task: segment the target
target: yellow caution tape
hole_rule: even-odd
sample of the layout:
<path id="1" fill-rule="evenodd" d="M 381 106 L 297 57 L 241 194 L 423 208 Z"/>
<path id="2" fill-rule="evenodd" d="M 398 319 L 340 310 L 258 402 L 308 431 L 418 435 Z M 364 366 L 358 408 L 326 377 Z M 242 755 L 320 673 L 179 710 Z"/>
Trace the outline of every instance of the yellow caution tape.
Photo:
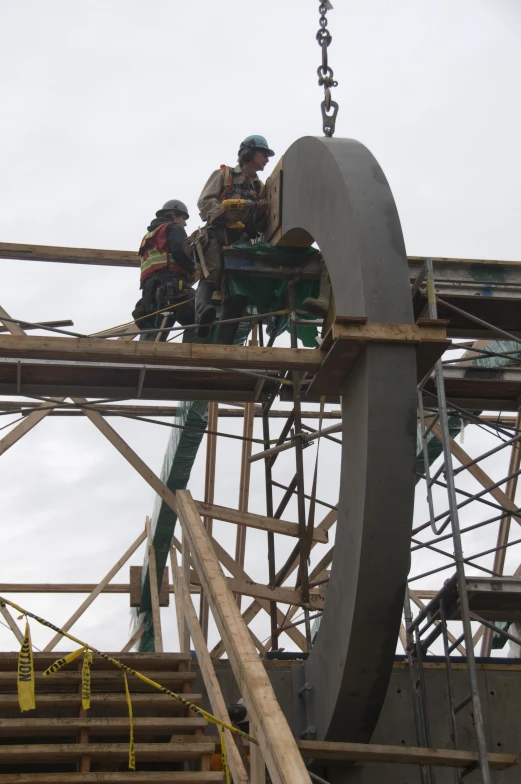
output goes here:
<path id="1" fill-rule="evenodd" d="M 231 779 L 227 755 L 224 733 L 221 727 L 219 725 L 218 729 L 220 737 L 221 747 L 221 755 L 222 765 L 226 780 L 226 784 L 231 784 Z"/>
<path id="2" fill-rule="evenodd" d="M 88 649 L 85 653 L 82 666 L 82 708 L 86 710 L 90 709 L 91 685 L 91 666 L 93 659 L 92 655 Z"/>
<path id="3" fill-rule="evenodd" d="M 48 668 L 44 671 L 43 676 L 49 676 L 57 672 L 64 666 L 69 663 L 73 661 L 85 650 L 85 646 L 59 659 L 55 662 Z"/>
<path id="4" fill-rule="evenodd" d="M 26 624 L 24 637 L 18 659 L 18 676 L 17 680 L 19 705 L 22 712 L 35 709 L 34 669 L 33 656 L 29 623 L 26 616 Z"/>
<path id="5" fill-rule="evenodd" d="M 160 684 L 105 653 L 63 630 L 41 617 L 24 609 L 15 603 L 0 596 L 0 607 L 10 606 L 24 616 L 32 618 L 40 624 L 69 639 L 80 646 L 91 654 L 95 653 L 113 664 L 124 672 L 125 676 L 127 699 L 132 732 L 131 741 L 133 747 L 132 711 L 126 678 L 127 673 L 133 675 L 146 684 L 178 701 L 204 719 L 222 729 L 226 729 L 248 740 L 258 746 L 258 739 L 232 725 L 225 722 L 176 693 L 160 685 Z M 25 650 L 24 646 L 27 638 L 30 657 L 33 688 L 32 687 L 33 703 L 30 707 L 34 709 L 34 672 L 32 660 L 32 650 L 30 641 L 29 628 L 27 622 L 26 633 L 26 638 L 22 647 L 21 655 Z M 31 708 L 23 708 L 20 701 L 21 710 L 27 710 Z M 74 654 L 79 655 L 80 651 L 75 651 Z"/>
<path id="6" fill-rule="evenodd" d="M 126 673 L 124 673 L 125 688 L 127 704 L 129 713 L 130 736 L 129 739 L 129 761 L 128 766 L 130 770 L 135 770 L 135 750 L 134 739 L 133 716 L 129 687 Z"/>

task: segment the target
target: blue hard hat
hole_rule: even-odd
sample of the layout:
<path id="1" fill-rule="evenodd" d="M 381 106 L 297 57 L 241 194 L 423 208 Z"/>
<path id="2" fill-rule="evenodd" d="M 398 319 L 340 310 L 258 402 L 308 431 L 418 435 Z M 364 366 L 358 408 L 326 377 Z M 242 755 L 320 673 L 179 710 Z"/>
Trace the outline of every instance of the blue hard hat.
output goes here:
<path id="1" fill-rule="evenodd" d="M 265 150 L 270 157 L 275 155 L 274 151 L 269 148 L 267 141 L 264 136 L 258 135 L 251 135 L 245 138 L 241 143 L 239 150 L 239 155 L 242 150 L 247 149 L 261 149 Z"/>

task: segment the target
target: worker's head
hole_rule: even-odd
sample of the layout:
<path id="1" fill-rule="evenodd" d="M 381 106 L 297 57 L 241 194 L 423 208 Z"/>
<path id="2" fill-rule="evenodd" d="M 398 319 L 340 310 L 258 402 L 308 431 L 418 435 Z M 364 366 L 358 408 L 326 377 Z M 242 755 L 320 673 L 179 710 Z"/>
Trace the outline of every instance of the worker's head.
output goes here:
<path id="1" fill-rule="evenodd" d="M 255 171 L 262 171 L 268 162 L 270 157 L 274 156 L 274 152 L 269 147 L 265 137 L 258 135 L 251 135 L 242 141 L 238 152 L 239 165 L 242 167 L 247 164 Z"/>
<path id="2" fill-rule="evenodd" d="M 189 214 L 186 206 L 182 201 L 175 199 L 167 201 L 163 206 L 155 215 L 159 218 L 164 218 L 169 220 L 184 227 L 189 218 Z"/>

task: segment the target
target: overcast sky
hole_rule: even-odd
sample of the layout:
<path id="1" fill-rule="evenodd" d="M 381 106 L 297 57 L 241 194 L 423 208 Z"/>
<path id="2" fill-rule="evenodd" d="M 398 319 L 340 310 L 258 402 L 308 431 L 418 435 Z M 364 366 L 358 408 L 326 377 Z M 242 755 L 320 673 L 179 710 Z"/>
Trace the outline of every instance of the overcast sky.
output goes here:
<path id="1" fill-rule="evenodd" d="M 263 133 L 279 157 L 298 136 L 321 134 L 317 6 L 312 0 L 243 0 L 238 4 L 201 0 L 46 0 L 0 0 L 0 107 L 0 241 L 112 249 L 137 249 L 150 219 L 166 199 L 181 198 L 191 211 L 190 232 L 198 226 L 196 199 L 209 174 L 222 163 L 234 165 L 240 140 L 250 133 Z M 519 260 L 521 253 L 519 236 L 520 128 L 519 92 L 521 7 L 516 0 L 400 0 L 336 0 L 330 19 L 330 63 L 340 84 L 333 94 L 340 105 L 336 136 L 352 137 L 366 144 L 382 165 L 396 199 L 409 254 Z M 87 420 L 48 418 L 2 458 L 0 582 L 97 582 L 139 533 L 153 505 L 153 492 Z M 32 321 L 71 318 L 79 332 L 91 332 L 127 321 L 138 295 L 137 270 L 2 260 L 2 306 L 14 316 Z M 118 650 L 128 638 L 128 597 L 101 597 L 73 630 L 104 649 Z M 109 420 L 153 469 L 159 472 L 169 429 L 114 419 Z M 216 502 L 233 505 L 238 497 L 239 448 L 226 442 L 219 450 Z M 59 624 L 66 620 L 82 597 L 24 596 L 24 603 Z M 335 504 L 337 495 L 338 451 L 327 444 L 322 452 L 319 494 Z M 249 530 L 246 568 L 253 578 L 266 581 L 266 564 L 257 555 L 266 544 L 263 535 Z M 163 611 L 166 648 L 176 646 L 174 607 Z M 251 509 L 263 508 L 262 470 L 254 469 Z M 197 498 L 203 497 L 204 464 L 199 458 L 189 487 Z M 476 454 L 490 446 L 480 430 L 466 435 L 466 448 Z M 283 482 L 293 469 L 288 456 L 276 463 Z M 13 648 L 12 635 L 0 625 L 0 648 Z M 267 616 L 260 616 L 255 630 L 262 638 L 268 634 Z M 232 526 L 219 526 L 221 541 L 231 543 Z M 35 643 L 43 646 L 49 633 L 34 628 Z M 291 543 L 278 544 L 279 566 Z M 418 522 L 425 520 L 425 504 L 419 499 Z M 221 420 L 222 428 L 238 429 L 232 420 Z M 488 468 L 500 473 L 504 465 L 497 460 Z M 313 455 L 309 448 L 307 458 L 309 479 Z M 129 579 L 126 566 L 116 581 Z M 142 562 L 141 551 L 131 563 Z"/>

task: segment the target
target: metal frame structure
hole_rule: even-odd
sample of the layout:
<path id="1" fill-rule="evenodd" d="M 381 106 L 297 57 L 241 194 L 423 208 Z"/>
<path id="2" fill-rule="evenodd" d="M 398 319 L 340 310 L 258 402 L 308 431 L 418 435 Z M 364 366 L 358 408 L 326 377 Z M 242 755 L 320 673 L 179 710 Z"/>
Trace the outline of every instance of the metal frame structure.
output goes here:
<path id="1" fill-rule="evenodd" d="M 456 443 L 451 435 L 450 416 L 459 418 L 462 425 L 480 423 L 479 416 L 447 401 L 444 376 L 444 361 L 440 358 L 436 363 L 434 374 L 436 394 L 425 397 L 425 387 L 430 375 L 422 380 L 418 387 L 419 436 L 421 442 L 429 521 L 414 531 L 427 530 L 435 536 L 421 544 L 413 537 L 414 549 L 427 548 L 446 557 L 452 555 L 435 547 L 437 543 L 450 541 L 454 547 L 451 562 L 456 570 L 425 606 L 419 601 L 420 611 L 413 619 L 410 582 L 404 607 L 405 631 L 405 646 L 410 668 L 418 742 L 427 746 L 431 745 L 423 664 L 427 652 L 441 635 L 447 680 L 447 694 L 453 746 L 459 748 L 457 719 L 459 712 L 470 706 L 479 758 L 471 767 L 458 773 L 458 782 L 475 769 L 479 769 L 482 783 L 489 784 L 492 780 L 487 751 L 486 730 L 477 674 L 475 646 L 483 635 L 482 654 L 490 656 L 492 633 L 521 645 L 521 639 L 472 610 L 480 590 L 489 590 L 484 613 L 520 613 L 521 600 L 511 593 L 520 589 L 515 580 L 502 580 L 506 547 L 519 544 L 521 540 L 508 541 L 511 518 L 520 520 L 515 498 L 520 461 L 520 418 L 516 418 L 513 437 L 502 438 L 502 443 L 473 460 Z M 500 522 L 497 546 L 464 558 L 462 534 L 494 522 Z M 453 660 L 451 656 L 463 643 L 470 690 L 462 700 L 456 703 L 452 673 Z M 494 483 L 478 465 L 483 460 L 510 446 L 512 450 L 508 475 Z M 418 279 L 425 281 L 429 317 L 438 318 L 437 302 L 447 305 L 436 293 L 436 280 L 432 259 L 426 258 Z M 500 513 L 462 530 L 458 510 L 474 502 L 486 503 Z M 469 347 L 462 358 L 447 361 L 467 367 L 474 357 L 519 359 L 519 352 L 483 351 L 489 341 L 481 341 L 481 347 L 476 343 Z M 493 334 L 521 344 L 519 338 L 464 310 L 450 305 L 459 314 Z M 470 493 L 456 487 L 456 476 L 469 469 L 484 487 L 478 492 Z M 441 442 L 441 461 L 437 470 L 431 475 L 427 441 L 431 433 Z M 433 488 L 441 484 L 447 493 L 447 511 L 436 515 Z M 435 776 L 431 766 L 421 766 L 421 784 L 434 784 Z M 494 553 L 494 567 L 492 571 L 475 562 L 478 558 Z M 462 631 L 456 638 L 448 631 L 448 622 L 455 619 L 461 621 Z M 466 576 L 468 567 L 490 574 L 491 578 Z M 490 493 L 500 504 L 487 502 L 483 497 Z M 459 460 L 461 467 L 454 469 L 453 456 Z M 472 627 L 472 622 L 480 624 L 476 633 Z M 508 490 L 506 494 L 499 488 L 506 483 Z M 428 573 L 436 573 L 447 568 L 443 566 Z M 458 494 L 464 494 L 464 501 L 458 501 Z M 430 409 L 429 416 L 425 415 L 426 406 Z M 413 581 L 424 575 L 413 575 Z"/>
<path id="2" fill-rule="evenodd" d="M 335 293 L 335 319 L 327 322 L 320 351 L 298 350 L 296 336 L 298 314 L 291 282 L 287 309 L 291 325 L 291 347 L 279 348 L 265 338 L 261 316 L 249 347 L 131 342 L 137 331 L 131 327 L 90 337 L 48 325 L 18 321 L 0 308 L 0 318 L 11 335 L 0 335 L 0 392 L 37 397 L 39 406 L 21 404 L 22 419 L 0 442 L 0 455 L 47 415 L 86 415 L 149 484 L 180 522 L 182 536 L 169 551 L 176 611 L 181 652 L 187 655 L 193 641 L 214 712 L 227 720 L 212 661 L 227 652 L 261 750 L 252 750 L 251 784 L 263 781 L 265 764 L 274 783 L 309 781 L 309 772 L 302 759 L 361 759 L 404 760 L 398 751 L 367 746 L 385 697 L 405 593 L 405 625 L 400 635 L 409 659 L 416 705 L 418 748 L 408 750 L 408 760 L 421 766 L 422 784 L 433 784 L 435 764 L 451 765 L 465 773 L 478 767 L 483 784 L 491 783 L 490 768 L 517 764 L 515 755 L 491 755 L 487 749 L 474 650 L 477 638 L 471 623 L 480 623 L 487 643 L 496 626 L 473 604 L 479 580 L 470 583 L 465 568 L 483 554 L 464 557 L 458 512 L 461 506 L 452 455 L 484 485 L 481 492 L 467 494 L 463 503 L 492 505 L 500 528 L 493 579 L 502 574 L 511 518 L 521 523 L 521 509 L 515 506 L 521 435 L 508 438 L 499 448 L 513 446 L 508 478 L 495 482 L 451 438 L 451 416 L 481 424 L 487 421 L 466 407 L 517 410 L 521 396 L 521 377 L 513 366 L 491 374 L 468 371 L 468 356 L 483 355 L 483 347 L 466 345 L 467 355 L 443 362 L 440 355 L 450 346 L 445 337 L 485 339 L 496 333 L 520 343 L 516 308 L 490 309 L 491 296 L 475 299 L 480 274 L 491 287 L 490 267 L 500 268 L 503 300 L 518 305 L 521 279 L 512 267 L 506 276 L 500 262 L 462 262 L 463 274 L 456 260 L 440 260 L 442 283 L 438 292 L 433 260 L 406 259 L 397 212 L 386 179 L 369 152 L 355 141 L 304 139 L 292 146 L 278 167 L 270 190 L 271 243 L 308 246 L 315 239 L 324 254 Z M 116 415 L 145 419 L 151 409 L 112 400 L 116 395 L 131 400 L 211 399 L 207 437 L 206 484 L 203 501 L 194 501 L 186 489 L 173 493 L 108 423 L 105 416 Z M 418 410 L 429 512 L 429 522 L 413 531 L 413 546 L 449 558 L 457 573 L 441 591 L 414 591 L 413 582 L 426 575 L 412 574 L 406 587 L 413 489 L 415 379 L 419 381 Z M 278 648 L 283 632 L 310 657 L 300 667 L 302 709 L 297 744 L 278 705 L 259 655 Z M 426 652 L 441 634 L 446 662 L 454 749 L 431 750 L 422 664 Z M 343 443 L 340 501 L 318 498 L 316 477 L 306 494 L 303 450 L 312 441 L 324 439 Z M 65 625 L 70 628 L 140 544 L 146 542 L 155 650 L 162 652 L 160 581 L 149 518 L 144 531 Z M 239 509 L 215 505 L 216 445 L 220 436 L 239 438 L 242 445 Z M 136 256 L 114 252 L 0 247 L 0 256 L 135 266 Z M 243 568 L 248 526 L 267 531 L 268 584 L 254 584 Z M 451 652 L 465 650 L 471 697 L 455 705 L 451 682 Z M 266 515 L 248 511 L 250 465 L 259 459 L 264 462 Z M 472 703 L 478 752 L 458 749 L 456 715 Z M 317 408 L 318 429 L 306 424 L 306 405 L 343 397 L 342 423 L 324 427 L 323 420 L 341 414 Z M 242 400 L 244 421 L 242 437 L 221 431 L 218 418 L 231 415 L 218 404 Z M 333 547 L 308 571 L 309 553 L 316 543 L 324 543 L 338 515 L 339 523 L 335 544 L 337 569 L 331 569 Z M 214 519 L 238 525 L 234 558 L 215 540 L 212 529 Z M 295 450 L 295 475 L 285 484 L 275 481 L 273 467 L 281 451 Z M 270 615 L 270 646 L 257 639 L 248 625 L 262 608 Z M 298 539 L 290 557 L 277 573 L 275 533 Z M 428 438 L 440 441 L 444 466 L 430 474 Z M 436 515 L 434 488 L 447 485 L 448 510 Z M 222 640 L 208 651 L 208 617 L 211 610 Z M 236 783 L 248 777 L 241 755 L 231 752 Z M 311 619 L 323 610 L 322 626 L 315 645 L 311 646 Z M 281 519 L 292 497 L 297 500 L 297 523 Z M 25 328 L 45 329 L 60 335 L 44 339 L 25 335 Z M 504 612 L 516 611 L 517 583 L 512 585 Z M 273 439 L 270 424 L 282 415 L 287 418 L 277 439 Z M 411 602 L 420 603 L 427 592 L 432 601 L 414 618 Z M 287 413 L 272 409 L 277 396 L 292 403 Z M 1 613 L 18 638 L 19 630 L 5 605 Z M 322 521 L 315 525 L 315 506 L 331 507 Z M 454 555 L 438 549 L 445 536 L 453 543 Z M 425 542 L 416 537 L 431 526 L 436 539 Z M 262 419 L 262 438 L 254 439 L 254 417 Z M 453 636 L 447 625 L 462 622 L 463 633 Z M 200 592 L 199 618 L 189 597 Z M 241 615 L 241 596 L 255 599 Z M 136 643 L 143 629 L 136 629 L 125 649 Z M 170 414 L 161 404 L 153 409 L 157 417 Z M 294 586 L 283 585 L 293 571 L 298 571 Z M 285 491 L 276 509 L 274 487 Z M 15 401 L 8 401 L 3 409 L 12 415 Z M 335 191 L 333 204 L 326 200 L 326 189 Z M 510 356 L 509 352 L 485 352 L 486 356 Z M 389 461 L 388 443 L 394 444 L 393 463 Z M 499 319 L 496 327 L 487 317 L 490 311 Z M 76 585 L 54 590 L 88 590 Z M 339 232 L 326 230 L 330 219 Z M 277 605 L 290 605 L 284 614 Z"/>

